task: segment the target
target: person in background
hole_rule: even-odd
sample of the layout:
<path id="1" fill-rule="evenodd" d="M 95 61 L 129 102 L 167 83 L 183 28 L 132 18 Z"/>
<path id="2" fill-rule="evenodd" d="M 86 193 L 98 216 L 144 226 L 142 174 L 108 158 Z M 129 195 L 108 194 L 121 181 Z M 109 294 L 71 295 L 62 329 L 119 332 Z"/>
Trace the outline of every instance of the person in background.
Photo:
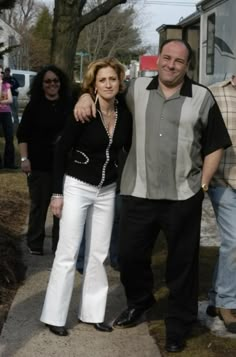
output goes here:
<path id="1" fill-rule="evenodd" d="M 30 208 L 27 238 L 27 244 L 30 254 L 37 255 L 43 255 L 43 250 L 45 234 L 45 224 L 52 191 L 52 173 L 54 153 L 55 147 L 65 126 L 66 120 L 72 108 L 71 95 L 67 77 L 62 70 L 52 64 L 43 68 L 35 77 L 30 92 L 30 100 L 23 113 L 22 118 L 17 131 L 17 135 L 21 158 L 21 170 L 27 174 L 27 180 L 30 197 Z M 52 241 L 52 252 L 56 251 L 59 234 L 59 222 L 58 217 L 53 216 Z"/>
<path id="2" fill-rule="evenodd" d="M 17 80 L 14 76 L 11 75 L 11 71 L 9 67 L 6 67 L 4 71 L 4 80 L 8 83 L 9 83 L 11 87 L 11 91 L 13 100 L 11 104 L 11 110 L 13 118 L 14 124 L 19 124 L 18 111 L 18 89 L 20 86 L 19 82 Z"/>
<path id="3" fill-rule="evenodd" d="M 78 316 L 79 321 L 93 324 L 96 329 L 102 332 L 111 332 L 113 328 L 104 322 L 106 304 L 108 289 L 108 282 L 104 265 L 108 253 L 113 222 L 117 175 L 117 163 L 119 151 L 123 148 L 128 150 L 130 146 L 132 123 L 131 116 L 126 106 L 116 99 L 117 94 L 123 90 L 124 68 L 115 58 L 105 58 L 94 61 L 90 64 L 84 77 L 83 86 L 83 91 L 89 91 L 96 103 L 96 118 L 85 124 L 77 123 L 72 115 L 58 144 L 55 158 L 54 181 L 54 188 L 51 203 L 51 207 L 54 214 L 60 217 L 60 237 L 47 289 L 46 296 L 40 320 L 46 324 L 51 332 L 60 336 L 66 336 L 68 332 L 65 326 L 73 288 L 77 258 L 85 226 L 86 246 L 83 279 Z M 70 158 L 68 163 L 68 153 L 70 153 Z"/>
<path id="4" fill-rule="evenodd" d="M 127 299 L 127 307 L 115 320 L 113 326 L 117 328 L 129 328 L 137 325 L 146 311 L 152 307 L 155 302 L 153 291 L 153 274 L 151 268 L 151 255 L 158 233 L 162 230 L 167 238 L 168 254 L 166 266 L 166 281 L 169 291 L 167 315 L 165 320 L 166 328 L 166 343 L 165 347 L 168 352 L 181 352 L 185 347 L 187 337 L 197 319 L 198 309 L 198 267 L 202 202 L 210 181 L 219 164 L 224 148 L 230 146 L 231 142 L 221 114 L 213 96 L 207 88 L 193 81 L 186 75 L 191 60 L 192 50 L 189 44 L 184 40 L 170 39 L 162 43 L 158 59 L 158 76 L 151 78 L 140 77 L 129 84 L 126 101 L 133 115 L 134 125 L 132 144 L 122 173 L 121 186 L 122 204 L 120 230 L 120 262 L 121 281 L 124 286 Z M 74 107 L 74 113 L 77 120 L 86 120 L 95 109 L 91 98 L 86 93 Z"/>
<path id="5" fill-rule="evenodd" d="M 213 317 L 218 315 L 223 321 L 228 331 L 232 333 L 236 333 L 236 316 L 234 313 L 236 309 L 236 265 L 235 261 L 236 255 L 236 137 L 235 133 L 236 129 L 236 76 L 232 76 L 231 79 L 209 86 L 218 104 L 231 138 L 233 145 L 225 151 L 218 169 L 211 182 L 208 193 L 214 209 L 219 230 L 221 241 L 218 258 L 214 270 L 212 285 L 209 295 L 209 305 L 206 310 L 207 314 Z"/>
<path id="6" fill-rule="evenodd" d="M 0 162 L 1 168 L 12 169 L 17 169 L 17 166 L 15 164 L 15 159 L 14 136 L 14 132 L 10 105 L 12 102 L 12 96 L 10 86 L 10 84 L 5 81 L 2 71 L 0 74 L 0 123 L 2 126 L 5 142 L 5 146 L 3 160 L 0 157 Z"/>

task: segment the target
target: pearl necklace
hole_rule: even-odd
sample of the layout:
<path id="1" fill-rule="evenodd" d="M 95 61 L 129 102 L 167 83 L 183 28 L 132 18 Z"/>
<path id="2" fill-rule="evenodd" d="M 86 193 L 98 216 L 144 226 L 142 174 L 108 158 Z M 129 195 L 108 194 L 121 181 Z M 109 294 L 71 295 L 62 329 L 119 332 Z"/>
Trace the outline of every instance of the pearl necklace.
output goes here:
<path id="1" fill-rule="evenodd" d="M 112 136 L 115 128 L 118 116 L 118 112 L 116 104 L 114 110 L 109 114 L 105 114 L 101 109 L 101 116 L 103 124 L 109 136 Z"/>

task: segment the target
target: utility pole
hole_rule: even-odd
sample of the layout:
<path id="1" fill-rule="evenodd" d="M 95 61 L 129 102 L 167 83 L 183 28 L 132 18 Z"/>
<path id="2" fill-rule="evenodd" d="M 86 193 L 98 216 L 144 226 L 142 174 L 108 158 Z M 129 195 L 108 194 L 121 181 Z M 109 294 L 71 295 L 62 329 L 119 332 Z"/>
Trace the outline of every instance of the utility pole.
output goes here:
<path id="1" fill-rule="evenodd" d="M 81 83 L 83 79 L 83 59 L 85 56 L 89 56 L 89 53 L 88 53 L 84 51 L 75 52 L 77 53 L 75 54 L 80 56 L 80 74 L 79 78 L 80 82 Z"/>

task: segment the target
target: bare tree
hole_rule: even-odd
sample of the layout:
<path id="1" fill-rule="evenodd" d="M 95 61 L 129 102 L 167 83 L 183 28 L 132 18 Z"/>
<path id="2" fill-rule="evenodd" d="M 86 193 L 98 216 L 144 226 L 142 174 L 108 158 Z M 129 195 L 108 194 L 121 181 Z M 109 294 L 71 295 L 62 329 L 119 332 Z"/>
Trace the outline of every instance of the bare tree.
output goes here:
<path id="1" fill-rule="evenodd" d="M 158 53 L 158 46 L 156 45 L 152 45 L 148 46 L 148 47 L 146 51 L 146 54 L 151 55 L 157 55 Z"/>
<path id="2" fill-rule="evenodd" d="M 43 66 L 50 62 L 50 50 L 51 40 L 52 20 L 52 16 L 50 12 L 48 6 L 47 8 L 46 4 L 39 14 L 37 20 L 35 24 L 31 29 L 30 34 L 31 32 L 30 41 L 30 46 L 29 50 L 30 64 L 31 69 L 37 71 Z"/>
<path id="3" fill-rule="evenodd" d="M 27 32 L 34 23 L 37 17 L 39 12 L 43 6 L 45 6 L 42 2 L 35 0 L 16 0 L 16 2 L 14 8 L 9 9 L 2 12 L 2 19 L 7 23 L 13 27 L 16 31 L 23 35 Z"/>
<path id="4" fill-rule="evenodd" d="M 100 57 L 111 56 L 115 56 L 123 52 L 130 53 L 136 49 L 141 43 L 141 41 L 138 29 L 134 27 L 134 20 L 136 13 L 133 7 L 131 6 L 123 9 L 117 8 L 112 9 L 110 13 L 106 16 L 102 16 L 95 21 L 84 28 L 80 35 L 77 51 L 83 50 L 88 53 L 89 60 L 93 60 Z M 99 0 L 94 0 L 97 5 Z"/>
<path id="5" fill-rule="evenodd" d="M 107 14 L 116 6 L 120 4 L 125 4 L 128 0 L 110 0 L 102 1 L 102 3 L 87 12 L 85 6 L 89 2 L 86 0 L 55 0 L 54 16 L 53 25 L 51 55 L 51 62 L 56 64 L 67 72 L 71 79 L 72 78 L 74 61 L 78 39 L 81 32 L 87 25 L 93 22 L 100 17 Z"/>
<path id="6" fill-rule="evenodd" d="M 16 0 L 15 6 L 8 10 L 2 11 L 2 19 L 16 30 L 21 36 L 21 42 L 19 51 L 18 58 L 19 63 L 17 64 L 19 68 L 23 68 L 26 69 L 30 68 L 30 54 L 31 28 L 37 19 L 40 12 L 45 5 L 44 3 L 38 0 Z"/>

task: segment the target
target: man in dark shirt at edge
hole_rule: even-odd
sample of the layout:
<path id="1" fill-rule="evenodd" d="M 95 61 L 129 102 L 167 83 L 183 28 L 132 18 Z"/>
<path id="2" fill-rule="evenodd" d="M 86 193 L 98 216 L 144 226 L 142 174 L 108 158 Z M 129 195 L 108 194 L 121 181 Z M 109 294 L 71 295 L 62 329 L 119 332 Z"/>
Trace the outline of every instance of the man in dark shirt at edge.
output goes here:
<path id="1" fill-rule="evenodd" d="M 129 87 L 126 96 L 126 102 L 133 116 L 133 132 L 132 143 L 122 175 L 121 186 L 122 203 L 120 233 L 120 263 L 121 281 L 125 289 L 128 307 L 114 320 L 114 328 L 128 328 L 138 324 L 142 316 L 155 302 L 153 291 L 153 276 L 151 268 L 151 260 L 152 250 L 158 233 L 163 230 L 167 239 L 168 255 L 166 266 L 166 284 L 169 289 L 168 308 L 165 320 L 166 328 L 166 343 L 165 347 L 168 352 L 180 352 L 185 348 L 186 338 L 197 318 L 198 308 L 198 267 L 202 202 L 210 181 L 218 166 L 224 149 L 232 144 L 217 104 L 210 91 L 205 87 L 189 79 L 187 73 L 193 49 L 184 40 L 172 39 L 164 42 L 161 47 L 158 62 L 159 75 L 154 78 L 137 78 Z M 77 120 L 87 120 L 95 108 L 88 94 L 84 94 L 75 106 L 74 113 Z"/>

